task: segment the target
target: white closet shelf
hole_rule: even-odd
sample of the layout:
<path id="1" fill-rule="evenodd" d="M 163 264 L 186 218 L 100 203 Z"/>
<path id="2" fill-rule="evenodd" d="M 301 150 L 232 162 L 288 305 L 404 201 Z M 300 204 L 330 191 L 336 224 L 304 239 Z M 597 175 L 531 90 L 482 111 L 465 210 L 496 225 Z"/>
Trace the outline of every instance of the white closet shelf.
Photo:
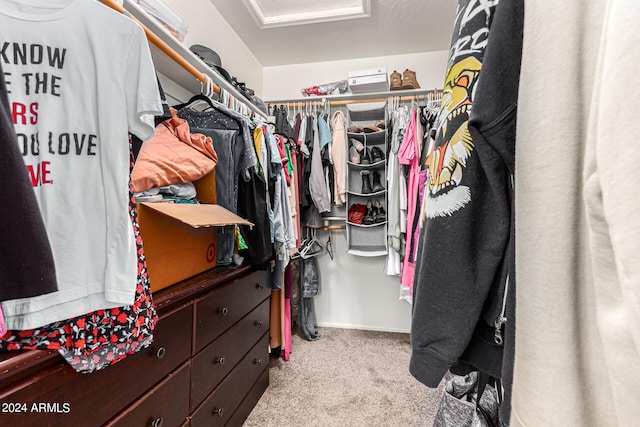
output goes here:
<path id="1" fill-rule="evenodd" d="M 387 223 L 386 221 L 382 222 L 375 223 L 371 224 L 357 223 L 349 222 L 348 220 L 348 224 L 352 226 L 366 228 L 371 228 L 386 225 Z"/>
<path id="2" fill-rule="evenodd" d="M 380 191 L 373 193 L 375 192 L 369 193 L 363 193 L 351 191 L 347 191 L 348 194 L 359 197 L 368 198 L 384 195 L 386 193 L 386 189 Z"/>
<path id="3" fill-rule="evenodd" d="M 351 161 L 348 161 L 348 164 L 352 166 L 357 169 L 382 169 L 385 163 L 386 163 L 386 159 L 373 163 L 367 164 L 358 163 L 355 163 Z"/>
<path id="4" fill-rule="evenodd" d="M 343 101 L 364 100 L 370 103 L 372 99 L 381 98 L 385 98 L 415 96 L 419 97 L 429 95 L 427 94 L 443 91 L 440 89 L 413 89 L 411 90 L 402 90 L 360 93 L 356 94 L 350 93 L 345 94 L 307 97 L 273 100 L 266 101 L 266 103 L 273 106 L 282 104 L 291 103 L 322 102 L 325 100 L 333 102 L 334 101 Z"/>
<path id="5" fill-rule="evenodd" d="M 186 46 L 172 35 L 162 24 L 150 15 L 132 0 L 124 0 L 124 8 L 127 13 L 138 21 L 203 75 L 210 77 L 214 84 L 223 89 L 230 94 L 239 102 L 245 105 L 252 111 L 265 119 L 266 114 L 245 98 L 238 90 L 225 80 L 215 71 L 210 68 Z M 193 75 L 154 44 L 150 43 L 150 49 L 155 67 L 157 71 L 192 93 L 201 93 L 203 86 L 200 80 Z"/>
<path id="6" fill-rule="evenodd" d="M 371 257 L 386 256 L 389 250 L 383 249 L 375 251 L 367 250 L 349 249 L 347 253 L 363 257 Z"/>

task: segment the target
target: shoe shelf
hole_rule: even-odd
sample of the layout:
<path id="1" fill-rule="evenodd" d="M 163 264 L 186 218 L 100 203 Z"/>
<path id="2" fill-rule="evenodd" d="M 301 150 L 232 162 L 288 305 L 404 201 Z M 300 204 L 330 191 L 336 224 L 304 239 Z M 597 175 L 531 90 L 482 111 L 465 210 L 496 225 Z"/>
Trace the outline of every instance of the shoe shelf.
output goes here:
<path id="1" fill-rule="evenodd" d="M 359 133 L 347 132 L 348 138 L 352 138 L 357 140 L 367 145 L 384 145 L 386 140 L 386 129 L 375 132 L 365 133 Z"/>
<path id="2" fill-rule="evenodd" d="M 375 192 L 368 193 L 364 193 L 353 191 L 348 190 L 347 193 L 353 196 L 361 197 L 366 198 L 375 198 L 378 196 L 384 196 L 386 192 L 386 189 L 385 189 Z"/>
<path id="3" fill-rule="evenodd" d="M 383 120 L 385 117 L 387 103 L 384 101 L 382 102 L 356 103 L 347 105 L 350 123 L 349 127 L 365 125 L 372 125 L 375 123 L 369 123 L 378 120 Z"/>
<path id="4" fill-rule="evenodd" d="M 349 161 L 347 162 L 351 168 L 352 167 L 357 170 L 361 169 L 363 170 L 366 169 L 383 168 L 386 163 L 386 159 L 373 163 L 369 164 L 356 163 Z"/>
<path id="5" fill-rule="evenodd" d="M 386 219 L 387 197 L 386 189 L 388 133 L 386 129 L 386 102 L 374 102 L 351 104 L 347 105 L 348 120 L 347 193 L 347 209 L 361 215 L 364 206 L 364 217 L 374 218 L 372 223 L 368 224 L 354 222 L 349 215 L 346 223 L 347 237 L 347 252 L 357 256 L 373 257 L 387 255 L 387 223 Z M 375 218 L 379 215 L 384 215 L 376 222 Z M 362 159 L 369 162 L 363 164 Z"/>
<path id="6" fill-rule="evenodd" d="M 375 221 L 373 224 L 355 223 L 347 221 L 347 224 L 353 226 L 358 227 L 369 228 L 383 226 L 383 225 L 386 226 L 386 221 L 382 222 L 375 223 Z"/>
<path id="7" fill-rule="evenodd" d="M 386 256 L 388 252 L 387 247 L 376 247 L 368 246 L 360 248 L 354 247 L 350 247 L 347 251 L 347 253 L 358 256 L 367 257 L 371 257 Z"/>

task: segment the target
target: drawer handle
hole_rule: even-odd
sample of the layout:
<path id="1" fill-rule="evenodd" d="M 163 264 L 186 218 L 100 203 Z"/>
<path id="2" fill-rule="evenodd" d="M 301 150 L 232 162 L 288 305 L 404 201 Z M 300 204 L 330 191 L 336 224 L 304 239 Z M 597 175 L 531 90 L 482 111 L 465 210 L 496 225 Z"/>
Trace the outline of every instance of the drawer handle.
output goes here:
<path id="1" fill-rule="evenodd" d="M 156 357 L 159 359 L 161 359 L 165 356 L 166 352 L 166 351 L 165 347 L 161 347 L 157 350 L 156 355 Z M 161 417 L 160 420 L 162 420 Z"/>
<path id="2" fill-rule="evenodd" d="M 220 364 L 218 365 L 223 366 L 225 361 L 225 358 L 223 357 L 216 357 L 214 361 L 214 364 Z"/>
<path id="3" fill-rule="evenodd" d="M 256 286 L 256 288 L 261 290 L 265 288 L 265 285 L 262 283 L 257 283 Z"/>
<path id="4" fill-rule="evenodd" d="M 224 316 L 228 315 L 229 309 L 226 307 L 222 307 L 224 308 L 220 309 L 220 313 Z"/>
<path id="5" fill-rule="evenodd" d="M 257 320 L 256 322 L 255 320 L 255 325 L 259 327 L 262 327 L 264 323 L 262 320 Z"/>
<path id="6" fill-rule="evenodd" d="M 260 358 L 255 358 L 253 361 L 253 363 L 257 365 L 261 365 L 262 363 L 262 359 Z"/>
<path id="7" fill-rule="evenodd" d="M 153 427 L 161 427 L 163 424 L 163 418 L 161 417 L 156 419 L 151 423 L 151 426 Z"/>
<path id="8" fill-rule="evenodd" d="M 222 417 L 224 412 L 224 410 L 223 408 L 213 409 L 213 415 L 217 415 L 218 417 Z"/>

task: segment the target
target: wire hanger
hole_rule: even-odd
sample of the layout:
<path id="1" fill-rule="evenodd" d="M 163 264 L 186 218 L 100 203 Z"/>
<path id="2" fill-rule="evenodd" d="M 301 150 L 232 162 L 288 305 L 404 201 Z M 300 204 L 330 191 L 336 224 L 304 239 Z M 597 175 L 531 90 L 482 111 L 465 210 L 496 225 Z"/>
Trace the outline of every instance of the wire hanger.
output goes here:
<path id="1" fill-rule="evenodd" d="M 329 234 L 328 239 L 325 245 L 326 249 L 326 251 L 332 261 L 334 260 L 334 251 L 331 236 L 332 236 L 332 232 L 333 231 L 329 230 Z"/>

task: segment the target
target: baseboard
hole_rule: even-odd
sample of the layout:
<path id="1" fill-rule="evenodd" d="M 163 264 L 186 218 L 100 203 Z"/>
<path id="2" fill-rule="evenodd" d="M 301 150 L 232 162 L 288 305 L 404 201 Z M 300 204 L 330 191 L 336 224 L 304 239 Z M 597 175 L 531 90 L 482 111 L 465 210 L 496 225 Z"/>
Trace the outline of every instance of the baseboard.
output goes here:
<path id="1" fill-rule="evenodd" d="M 374 326 L 370 326 L 350 324 L 345 323 L 325 322 L 318 322 L 317 325 L 319 327 L 324 327 L 344 329 L 353 329 L 375 331 L 383 332 L 406 333 L 410 333 L 410 330 L 405 329 L 401 328 L 393 328 Z"/>

